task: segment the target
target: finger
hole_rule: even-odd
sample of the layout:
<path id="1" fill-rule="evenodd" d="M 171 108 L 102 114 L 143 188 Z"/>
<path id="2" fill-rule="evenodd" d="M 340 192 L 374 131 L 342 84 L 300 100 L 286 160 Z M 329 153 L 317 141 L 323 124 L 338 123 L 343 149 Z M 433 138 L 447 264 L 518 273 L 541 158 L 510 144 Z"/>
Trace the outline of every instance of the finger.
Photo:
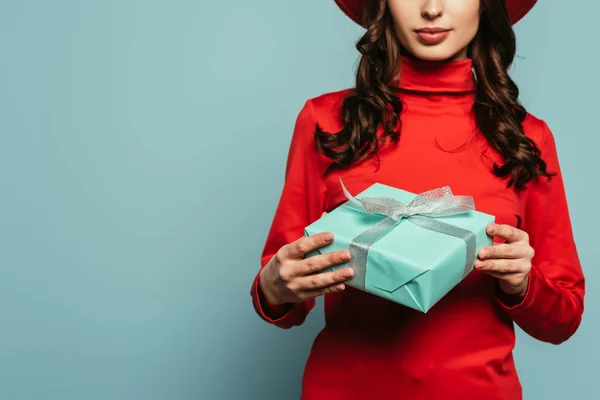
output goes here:
<path id="1" fill-rule="evenodd" d="M 524 268 L 519 263 L 514 260 L 510 259 L 488 259 L 486 260 L 476 260 L 475 264 L 475 268 L 482 271 L 488 272 L 492 272 L 504 275 L 514 273 L 519 273 L 523 272 Z"/>
<path id="2" fill-rule="evenodd" d="M 515 259 L 523 257 L 525 255 L 521 248 L 516 244 L 506 243 L 502 243 L 484 247 L 479 251 L 478 257 L 482 260 L 489 259 Z"/>
<path id="3" fill-rule="evenodd" d="M 352 254 L 347 250 L 340 250 L 322 254 L 319 254 L 306 258 L 299 263 L 295 264 L 297 265 L 294 269 L 294 273 L 296 276 L 312 274 L 330 266 L 341 264 L 350 260 Z"/>
<path id="4" fill-rule="evenodd" d="M 321 216 L 322 217 L 328 214 L 326 213 L 328 212 L 323 212 Z"/>
<path id="5" fill-rule="evenodd" d="M 510 243 L 519 241 L 525 239 L 525 233 L 521 230 L 509 225 L 505 224 L 489 224 L 487 228 L 487 232 L 491 235 L 501 238 Z"/>
<path id="6" fill-rule="evenodd" d="M 303 291 L 301 297 L 307 299 L 312 298 L 323 295 L 340 292 L 346 289 L 346 285 L 343 283 L 335 284 L 317 289 Z"/>
<path id="7" fill-rule="evenodd" d="M 295 284 L 297 284 L 297 291 L 303 291 L 312 290 L 325 288 L 332 285 L 342 283 L 351 278 L 354 274 L 352 268 L 342 268 L 342 269 L 330 272 L 299 277 L 295 280 Z"/>
<path id="8" fill-rule="evenodd" d="M 523 281 L 523 275 L 519 273 L 511 273 L 507 274 L 498 272 L 490 271 L 485 272 L 492 277 L 504 282 L 510 286 L 517 287 L 521 285 Z"/>
<path id="9" fill-rule="evenodd" d="M 297 240 L 282 247 L 281 252 L 282 252 L 281 257 L 284 259 L 301 259 L 309 252 L 330 244 L 333 240 L 333 234 L 329 232 L 322 232 L 314 235 L 306 236 L 297 239 Z"/>
<path id="10" fill-rule="evenodd" d="M 515 273 L 511 274 L 508 274 L 499 272 L 491 271 L 485 271 L 487 274 L 495 278 L 506 281 L 508 279 L 513 276 L 517 277 L 519 275 Z"/>

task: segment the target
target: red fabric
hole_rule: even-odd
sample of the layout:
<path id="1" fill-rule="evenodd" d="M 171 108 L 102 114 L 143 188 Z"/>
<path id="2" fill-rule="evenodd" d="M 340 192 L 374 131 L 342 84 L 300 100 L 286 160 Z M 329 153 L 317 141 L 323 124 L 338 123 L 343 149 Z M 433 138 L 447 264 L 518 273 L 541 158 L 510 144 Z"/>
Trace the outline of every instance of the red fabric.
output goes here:
<path id="1" fill-rule="evenodd" d="M 363 18 L 363 9 L 365 0 L 335 0 L 336 3 L 344 13 L 356 23 L 364 27 Z M 534 7 L 538 0 L 506 0 L 509 15 L 513 24 L 515 24 L 519 21 Z"/>
<path id="2" fill-rule="evenodd" d="M 550 171 L 558 174 L 549 182 L 545 179 L 532 183 L 522 193 L 506 188 L 506 182 L 491 173 L 492 163 L 502 161 L 477 131 L 471 110 L 474 94 L 470 59 L 432 67 L 428 63 L 405 60 L 400 86 L 410 90 L 400 95 L 405 105 L 402 117 L 402 132 L 399 144 L 387 146 L 380 154 L 380 170 L 374 158 L 341 172 L 321 177 L 330 160 L 314 151 L 313 138 L 316 122 L 330 133 L 340 130 L 339 108 L 347 91 L 326 94 L 307 101 L 299 114 L 292 138 L 283 190 L 262 255 L 263 267 L 281 246 L 302 236 L 304 227 L 346 200 L 338 182 L 339 175 L 352 193 L 358 193 L 376 181 L 417 193 L 448 184 L 456 195 L 473 195 L 478 210 L 495 215 L 497 222 L 525 229 L 536 252 L 525 298 L 518 304 L 506 303 L 493 278 L 476 269 L 426 314 L 421 313 L 349 287 L 344 292 L 325 296 L 325 326 L 315 339 L 303 377 L 303 399 L 368 399 L 397 398 L 408 399 L 515 400 L 521 398 L 521 389 L 512 354 L 515 338 L 513 322 L 536 339 L 556 344 L 566 341 L 578 328 L 583 310 L 584 280 L 573 236 L 554 138 L 546 123 L 530 114 L 524 122 L 524 130 L 539 146 Z M 257 276 L 251 291 L 255 311 L 266 321 L 284 329 L 301 324 L 315 304 L 314 300 L 288 306 L 275 315 L 261 302 Z"/>

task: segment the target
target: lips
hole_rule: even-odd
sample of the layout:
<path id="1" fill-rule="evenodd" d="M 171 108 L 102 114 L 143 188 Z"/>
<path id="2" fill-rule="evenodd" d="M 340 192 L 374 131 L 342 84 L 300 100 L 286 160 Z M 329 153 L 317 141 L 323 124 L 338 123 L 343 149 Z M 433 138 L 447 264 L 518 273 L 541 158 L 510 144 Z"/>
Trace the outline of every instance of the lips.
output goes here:
<path id="1" fill-rule="evenodd" d="M 424 28 L 418 29 L 414 31 L 418 39 L 423 43 L 427 45 L 433 45 L 438 44 L 445 40 L 449 35 L 451 31 L 450 29 L 437 27 L 433 27 L 429 28 Z"/>

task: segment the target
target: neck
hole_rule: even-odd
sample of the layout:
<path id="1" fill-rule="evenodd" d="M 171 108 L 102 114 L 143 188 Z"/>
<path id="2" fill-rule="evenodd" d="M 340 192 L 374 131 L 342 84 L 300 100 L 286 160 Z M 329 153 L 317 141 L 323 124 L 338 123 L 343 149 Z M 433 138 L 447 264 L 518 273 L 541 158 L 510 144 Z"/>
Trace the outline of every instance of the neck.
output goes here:
<path id="1" fill-rule="evenodd" d="M 472 60 L 468 58 L 454 61 L 428 61 L 402 56 L 399 61 L 399 72 L 397 80 L 397 86 L 404 92 L 419 94 L 426 96 L 430 96 L 436 94 L 473 95 L 475 90 L 475 81 L 472 69 Z"/>

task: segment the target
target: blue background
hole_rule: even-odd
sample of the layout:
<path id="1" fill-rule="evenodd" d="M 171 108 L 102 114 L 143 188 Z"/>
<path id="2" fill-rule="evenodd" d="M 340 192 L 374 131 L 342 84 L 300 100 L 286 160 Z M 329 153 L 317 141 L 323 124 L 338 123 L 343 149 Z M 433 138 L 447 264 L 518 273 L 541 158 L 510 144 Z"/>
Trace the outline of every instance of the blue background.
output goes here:
<path id="1" fill-rule="evenodd" d="M 297 399 L 303 366 L 313 338 L 323 322 L 321 303 L 302 327 L 285 332 L 261 322 L 252 309 L 248 290 L 259 265 L 259 256 L 281 188 L 286 153 L 296 115 L 307 98 L 352 85 L 356 55 L 353 44 L 362 31 L 339 12 L 332 1 L 296 1 L 88 0 L 3 0 L 0 7 L 0 400 L 60 399 Z M 527 399 L 598 399 L 597 367 L 600 357 L 595 341 L 600 333 L 597 255 L 598 217 L 593 212 L 600 188 L 585 176 L 598 176 L 596 150 L 600 144 L 597 125 L 597 56 L 592 36 L 583 34 L 600 12 L 600 3 L 588 1 L 585 6 L 545 0 L 517 26 L 519 58 L 513 71 L 528 109 L 549 123 L 557 138 L 577 242 L 588 282 L 585 317 L 580 330 L 570 341 L 558 347 L 533 340 L 519 331 L 516 357 Z"/>

